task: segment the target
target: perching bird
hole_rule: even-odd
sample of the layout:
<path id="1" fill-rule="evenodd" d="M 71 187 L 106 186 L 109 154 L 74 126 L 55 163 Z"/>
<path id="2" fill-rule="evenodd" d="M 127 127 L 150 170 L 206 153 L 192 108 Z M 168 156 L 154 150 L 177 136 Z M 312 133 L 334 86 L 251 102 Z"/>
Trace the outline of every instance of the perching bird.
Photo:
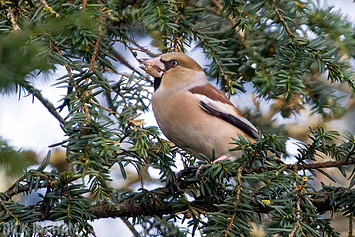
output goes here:
<path id="1" fill-rule="evenodd" d="M 201 66 L 195 61 L 184 53 L 178 52 L 164 54 L 158 57 L 141 61 L 144 70 L 154 77 L 154 92 L 152 98 L 152 104 L 154 115 L 161 130 L 167 138 L 181 148 L 191 153 L 199 159 L 203 159 L 200 154 L 211 157 L 213 148 L 217 159 L 219 160 L 228 158 L 235 161 L 241 155 L 236 152 L 228 151 L 235 147 L 231 138 L 238 138 L 237 133 L 246 136 L 252 141 L 258 137 L 258 130 L 238 111 L 224 94 L 208 82 L 207 78 Z"/>

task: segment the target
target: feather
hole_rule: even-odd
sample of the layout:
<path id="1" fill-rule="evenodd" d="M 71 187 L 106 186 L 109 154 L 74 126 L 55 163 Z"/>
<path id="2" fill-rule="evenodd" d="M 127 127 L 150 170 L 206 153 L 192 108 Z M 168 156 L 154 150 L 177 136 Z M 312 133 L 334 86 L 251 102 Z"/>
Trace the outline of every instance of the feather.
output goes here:
<path id="1" fill-rule="evenodd" d="M 233 105 L 223 93 L 214 87 L 209 83 L 203 86 L 198 86 L 191 89 L 190 88 L 190 92 L 194 94 L 203 110 L 210 114 L 220 118 L 229 123 L 239 128 L 245 133 L 253 138 L 258 139 L 258 131 L 253 124 L 241 115 L 241 114 Z"/>

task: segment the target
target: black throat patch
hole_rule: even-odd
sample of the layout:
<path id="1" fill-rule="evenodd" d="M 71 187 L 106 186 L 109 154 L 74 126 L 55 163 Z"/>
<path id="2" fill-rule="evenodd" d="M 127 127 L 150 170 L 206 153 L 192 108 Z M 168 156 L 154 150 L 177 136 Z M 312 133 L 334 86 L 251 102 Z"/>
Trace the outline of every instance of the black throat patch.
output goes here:
<path id="1" fill-rule="evenodd" d="M 162 79 L 161 77 L 155 77 L 154 80 L 154 91 L 156 91 L 159 87 L 161 83 Z"/>

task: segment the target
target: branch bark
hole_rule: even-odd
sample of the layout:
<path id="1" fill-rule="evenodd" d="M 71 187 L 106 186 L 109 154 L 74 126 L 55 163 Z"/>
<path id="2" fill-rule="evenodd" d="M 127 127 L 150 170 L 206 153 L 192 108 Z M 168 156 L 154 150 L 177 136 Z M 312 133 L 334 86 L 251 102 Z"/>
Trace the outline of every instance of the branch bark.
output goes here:
<path id="1" fill-rule="evenodd" d="M 119 204 L 115 204 L 106 202 L 100 202 L 94 205 L 89 209 L 91 214 L 95 215 L 97 219 L 104 218 L 130 217 L 145 216 L 160 216 L 173 214 L 182 211 L 176 209 L 171 205 L 169 201 L 161 201 L 157 206 L 157 202 L 151 201 L 145 201 L 144 204 L 139 202 L 134 198 L 133 198 Z M 332 207 L 330 204 L 332 195 L 328 194 L 321 194 L 313 194 L 321 197 L 313 199 L 313 205 L 317 208 L 317 212 L 320 213 L 327 211 L 331 211 Z M 208 203 L 200 201 L 193 201 L 188 205 L 191 207 L 196 207 L 200 209 L 202 208 L 205 212 L 216 212 L 220 209 L 213 204 L 223 204 L 221 203 Z M 253 208 L 255 212 L 262 213 L 268 213 L 273 210 L 273 208 L 259 204 L 254 204 Z M 342 188 L 338 188 L 334 191 L 346 191 Z"/>
<path id="2" fill-rule="evenodd" d="M 163 198 L 161 198 L 157 201 L 156 197 L 145 198 L 145 201 L 139 200 L 134 196 L 133 196 L 120 203 L 116 204 L 106 201 L 102 201 L 92 205 L 88 211 L 96 217 L 93 219 L 110 218 L 125 218 L 143 216 L 159 216 L 176 214 L 180 213 L 184 213 L 181 209 L 175 208 L 170 202 Z M 313 196 L 312 201 L 313 205 L 317 208 L 317 213 L 321 213 L 333 210 L 334 207 L 329 203 L 337 201 L 332 199 L 335 197 L 329 191 L 323 191 L 326 193 L 315 193 L 309 194 Z M 203 211 L 203 213 L 210 212 L 218 212 L 219 210 L 215 204 L 224 204 L 222 203 L 210 203 L 202 201 L 193 201 L 188 204 L 189 208 L 195 208 Z M 256 213 L 268 213 L 274 209 L 269 206 L 265 206 L 254 202 L 253 208 Z M 342 195 L 345 195 L 346 189 L 340 187 L 334 189 L 332 193 L 336 193 L 340 192 L 345 194 L 338 195 L 338 198 L 342 198 Z M 41 212 L 41 208 L 37 203 L 31 207 Z M 46 215 L 41 215 L 38 217 L 42 220 L 48 220 Z M 19 191 L 25 192 L 25 189 L 29 186 L 22 186 Z M 42 187 L 50 186 L 50 183 L 48 183 Z M 184 216 L 188 219 L 192 216 Z"/>
<path id="3" fill-rule="evenodd" d="M 355 160 L 352 160 L 350 159 L 346 161 L 330 161 L 317 163 L 307 164 L 284 164 L 285 168 L 290 169 L 294 169 L 295 166 L 297 166 L 297 170 L 306 170 L 324 168 L 328 168 L 341 166 L 348 165 L 353 165 L 355 164 Z M 254 168 L 248 169 L 249 168 L 244 168 L 244 172 L 249 173 L 260 173 L 265 171 L 269 171 L 275 169 L 272 167 L 256 167 L 258 168 Z"/>
<path id="4" fill-rule="evenodd" d="M 185 213 L 181 208 L 177 208 L 171 205 L 171 201 L 165 201 L 170 199 L 173 194 L 166 188 L 159 188 L 142 198 L 142 193 L 138 193 L 116 204 L 111 202 L 103 201 L 96 203 L 93 202 L 92 206 L 89 208 L 89 212 L 95 216 L 95 219 L 106 218 L 125 218 L 141 216 L 155 216 L 172 215 L 181 213 Z M 341 187 L 328 189 L 326 186 L 326 188 L 314 193 L 307 193 L 309 194 L 313 204 L 317 209 L 317 213 L 322 213 L 328 211 L 337 210 L 341 211 L 343 207 L 337 207 L 330 203 L 337 203 L 337 198 L 344 198 L 344 195 L 353 195 L 348 193 L 347 194 L 347 189 Z M 350 160 L 345 162 L 337 161 L 332 161 L 319 163 L 299 165 L 294 164 L 285 166 L 295 171 L 305 169 L 312 169 L 334 167 L 341 165 L 355 164 L 355 160 Z M 218 203 L 195 200 L 188 204 L 189 208 L 196 208 L 196 210 L 201 210 L 201 214 L 208 212 L 218 212 L 219 208 L 214 204 L 224 204 L 223 201 Z M 20 193 L 24 193 L 29 192 L 30 188 L 29 184 L 17 187 L 16 189 L 14 184 L 4 193 L 10 199 L 11 197 Z M 260 203 L 251 203 L 255 212 L 260 213 L 268 213 L 274 209 L 270 206 L 264 205 Z M 53 182 L 39 184 L 38 189 L 43 188 L 58 186 L 56 179 L 49 177 L 43 177 L 49 179 Z M 252 172 L 265 172 L 265 170 L 271 170 L 271 168 L 255 168 L 247 170 L 248 173 Z M 36 204 L 31 207 L 41 212 L 39 204 Z M 42 220 L 47 220 L 47 215 L 41 215 L 38 217 Z M 154 191 L 158 192 L 159 196 L 149 195 L 155 192 Z M 67 183 L 68 183 L 78 178 L 69 179 Z M 36 176 L 44 176 L 40 174 L 32 174 Z M 176 184 L 180 189 L 180 184 Z M 192 216 L 186 216 L 186 218 L 190 218 Z M 244 172 L 247 172 L 244 167 Z"/>

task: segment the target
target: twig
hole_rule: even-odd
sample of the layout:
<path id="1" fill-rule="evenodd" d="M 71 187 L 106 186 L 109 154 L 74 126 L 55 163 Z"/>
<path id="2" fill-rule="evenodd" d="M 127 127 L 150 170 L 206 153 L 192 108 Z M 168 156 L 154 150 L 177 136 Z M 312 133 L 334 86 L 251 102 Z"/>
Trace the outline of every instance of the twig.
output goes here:
<path id="1" fill-rule="evenodd" d="M 295 36 L 291 31 L 288 26 L 286 22 L 280 13 L 277 7 L 276 6 L 275 4 L 274 7 L 275 11 L 283 26 L 286 31 L 293 40 L 296 40 L 296 37 Z"/>
<path id="2" fill-rule="evenodd" d="M 116 112 L 112 110 L 104 106 L 103 106 L 100 104 L 96 102 L 91 102 L 94 104 L 101 107 L 102 108 L 107 111 L 111 113 L 115 113 Z"/>
<path id="3" fill-rule="evenodd" d="M 16 32 L 20 30 L 21 30 L 16 21 L 16 18 L 14 13 L 15 9 L 16 8 L 10 8 L 8 9 L 8 13 L 7 15 L 10 20 L 10 21 L 12 25 L 13 30 Z"/>
<path id="4" fill-rule="evenodd" d="M 116 51 L 117 50 L 112 49 L 112 53 L 123 65 L 127 67 L 131 70 L 138 74 L 138 75 L 142 76 L 143 74 L 132 66 L 123 56 L 123 55 Z M 132 49 L 128 46 L 127 46 L 130 51 L 132 52 Z"/>
<path id="5" fill-rule="evenodd" d="M 353 237 L 353 229 L 352 231 L 353 227 L 353 216 L 354 215 L 350 214 L 349 219 L 349 230 L 348 235 L 349 237 Z"/>
<path id="6" fill-rule="evenodd" d="M 90 73 L 92 70 L 95 62 L 99 47 L 101 39 L 102 39 L 102 26 L 103 22 L 102 17 L 101 15 L 99 18 L 99 27 L 98 31 L 99 31 L 98 39 L 97 39 L 94 47 L 94 51 L 92 57 L 90 61 L 90 64 L 88 73 Z M 102 9 L 100 6 L 99 11 L 101 13 L 102 13 Z M 102 4 L 102 1 L 100 0 L 97 1 L 99 2 L 97 3 Z M 89 78 L 86 78 L 86 83 L 88 83 Z M 85 3 L 86 5 L 86 2 Z"/>
<path id="7" fill-rule="evenodd" d="M 140 51 L 150 56 L 151 57 L 156 57 L 160 55 L 158 54 L 156 54 L 143 47 L 137 43 L 134 39 L 130 38 L 128 39 L 127 40 L 127 41 L 135 45 L 138 49 Z M 127 45 L 126 42 L 125 44 Z"/>
<path id="8" fill-rule="evenodd" d="M 303 165 L 301 164 L 292 165 L 294 164 L 283 165 L 288 169 L 292 169 L 296 166 L 298 170 L 306 170 L 324 168 L 338 167 L 340 165 L 351 165 L 355 164 L 355 160 L 350 159 L 347 161 L 330 161 L 318 163 L 306 164 Z M 258 167 L 256 168 L 250 168 L 252 169 L 243 168 L 244 172 L 249 173 L 260 173 L 265 171 L 274 170 L 274 168 L 272 167 Z"/>
<path id="9" fill-rule="evenodd" d="M 86 9 L 87 0 L 83 0 L 83 11 L 87 10 Z"/>
<path id="10" fill-rule="evenodd" d="M 224 236 L 226 237 L 228 236 L 228 232 L 232 230 L 232 226 L 237 212 L 236 211 L 238 204 L 240 201 L 241 182 L 242 171 L 243 169 L 241 165 L 238 169 L 237 176 L 237 183 L 238 183 L 236 187 L 235 188 L 237 192 L 236 193 L 236 201 L 233 215 L 232 216 L 231 221 L 228 226 L 227 228 Z"/>
<path id="11" fill-rule="evenodd" d="M 30 189 L 29 185 L 27 184 L 28 185 L 21 186 L 17 189 L 12 189 L 5 192 L 9 197 L 11 197 L 21 193 L 25 193 L 29 191 Z M 57 185 L 57 182 L 53 182 L 56 184 L 50 183 L 40 184 L 38 187 L 38 189 L 43 188 L 52 187 Z"/>
<path id="12" fill-rule="evenodd" d="M 94 47 L 94 51 L 90 62 L 90 65 L 88 73 L 90 73 L 92 71 L 96 58 L 100 42 L 102 37 L 102 33 L 101 29 L 102 19 L 100 19 L 99 34 L 98 39 L 97 39 Z M 86 81 L 87 84 L 89 79 L 89 78 L 87 78 Z"/>
<path id="13" fill-rule="evenodd" d="M 1 206 L 5 209 L 5 211 L 11 215 L 16 221 L 17 223 L 21 223 L 20 222 L 17 217 L 13 214 L 3 202 L 4 201 L 0 201 Z"/>
<path id="14" fill-rule="evenodd" d="M 72 70 L 68 62 L 64 63 L 64 65 L 67 71 L 70 78 L 71 82 L 75 88 L 75 89 L 77 93 L 79 92 L 79 88 L 73 76 Z M 57 46 L 53 45 L 53 48 L 57 50 L 58 53 L 62 56 L 63 56 L 62 52 L 60 50 Z"/>
<path id="15" fill-rule="evenodd" d="M 89 74 L 93 69 L 94 65 L 98 51 L 101 39 L 102 39 L 102 24 L 103 24 L 102 20 L 102 16 L 100 16 L 99 19 L 99 34 L 94 47 L 94 51 L 90 61 L 90 64 L 88 72 Z M 91 118 L 90 112 L 86 103 L 84 101 L 83 106 L 84 110 L 88 120 L 89 120 L 90 122 Z M 89 77 L 87 77 L 86 80 L 86 84 L 89 83 Z M 98 0 L 98 4 L 102 4 L 101 0 Z M 101 6 L 99 12 L 102 13 L 102 9 Z M 85 94 L 82 95 L 85 96 Z"/>
<path id="16" fill-rule="evenodd" d="M 296 163 L 293 167 L 294 167 L 294 173 L 296 176 L 296 188 L 297 192 L 296 207 L 296 213 L 295 211 L 296 217 L 296 221 L 294 225 L 294 227 L 292 231 L 289 235 L 289 237 L 293 237 L 297 229 L 299 229 L 304 237 L 305 236 L 306 236 L 303 232 L 302 228 L 300 224 L 301 217 L 300 215 L 301 209 L 300 202 L 300 198 L 302 190 L 302 187 L 299 180 L 298 171 L 298 167 Z"/>
<path id="17" fill-rule="evenodd" d="M 16 223 L 20 223 L 21 225 L 22 226 L 31 231 L 31 230 L 27 225 L 23 225 L 21 221 L 19 221 L 17 217 L 13 214 L 3 202 L 4 201 L 0 201 L 1 206 L 5 209 L 5 211 L 11 215 L 14 219 L 16 222 Z"/>
<path id="18" fill-rule="evenodd" d="M 88 120 L 89 120 L 90 122 L 91 118 L 90 112 L 86 103 L 83 104 L 84 110 L 84 111 Z"/>
<path id="19" fill-rule="evenodd" d="M 119 218 L 124 222 L 129 229 L 135 237 L 141 237 L 141 236 L 134 227 L 127 219 L 128 218 L 123 217 Z"/>
<path id="20" fill-rule="evenodd" d="M 48 100 L 44 98 L 39 90 L 32 86 L 27 84 L 24 87 L 27 91 L 38 99 L 48 110 L 60 123 L 64 124 L 66 123 L 65 121 L 56 110 L 53 104 Z"/>
<path id="21" fill-rule="evenodd" d="M 40 1 L 44 6 L 44 8 L 48 11 L 50 11 L 53 15 L 54 13 L 56 17 L 60 17 L 60 16 L 57 12 L 53 10 L 53 8 L 49 6 L 45 0 L 40 0 Z"/>
<path id="22" fill-rule="evenodd" d="M 11 197 L 21 192 L 22 191 L 18 191 L 14 190 L 16 186 L 16 184 L 22 181 L 27 177 L 28 177 L 28 174 L 25 174 L 20 178 L 4 192 L 10 197 Z M 47 175 L 41 174 L 29 174 L 32 176 L 42 177 L 49 180 L 54 181 L 55 179 Z M 18 188 L 21 189 L 22 187 L 26 187 L 27 186 L 22 186 Z"/>
<path id="23" fill-rule="evenodd" d="M 13 196 L 17 195 L 17 194 L 29 192 L 30 189 L 30 185 L 29 184 L 18 186 L 18 188 L 16 188 L 17 184 L 18 183 L 22 181 L 27 177 L 28 177 L 28 174 L 25 174 L 12 185 L 4 192 L 10 198 Z M 39 183 L 37 189 L 45 188 L 49 188 L 54 187 L 58 185 L 58 181 L 53 177 L 42 174 L 34 173 L 29 175 L 33 176 L 42 177 L 45 179 L 49 179 L 51 182 L 46 183 L 46 182 Z M 69 183 L 79 179 L 82 177 L 76 176 L 73 177 L 65 181 L 65 183 Z M 63 182 L 62 185 L 64 185 Z"/>

